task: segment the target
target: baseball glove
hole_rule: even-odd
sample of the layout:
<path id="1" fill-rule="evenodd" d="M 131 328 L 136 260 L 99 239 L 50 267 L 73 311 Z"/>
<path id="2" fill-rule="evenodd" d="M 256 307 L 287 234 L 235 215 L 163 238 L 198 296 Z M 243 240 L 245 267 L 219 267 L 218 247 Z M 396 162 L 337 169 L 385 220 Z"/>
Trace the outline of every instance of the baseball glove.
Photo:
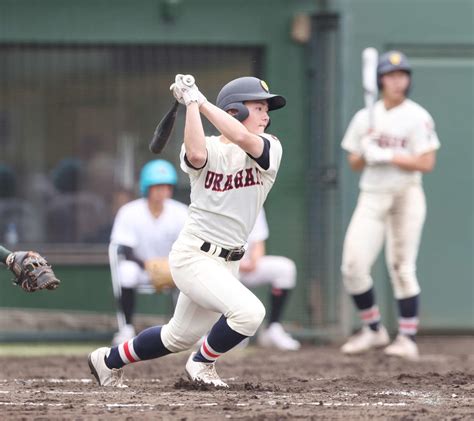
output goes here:
<path id="1" fill-rule="evenodd" d="M 164 289 L 175 288 L 175 284 L 172 278 L 167 258 L 156 258 L 145 261 L 145 269 L 149 275 L 152 283 L 155 288 L 158 293 Z"/>
<path id="2" fill-rule="evenodd" d="M 55 275 L 51 267 L 45 259 L 39 254 L 33 251 L 18 251 L 10 254 L 6 260 L 7 267 L 12 271 L 15 276 L 13 282 L 25 291 L 28 292 L 34 292 L 45 289 L 52 290 L 56 289 L 59 286 L 60 282 Z"/>

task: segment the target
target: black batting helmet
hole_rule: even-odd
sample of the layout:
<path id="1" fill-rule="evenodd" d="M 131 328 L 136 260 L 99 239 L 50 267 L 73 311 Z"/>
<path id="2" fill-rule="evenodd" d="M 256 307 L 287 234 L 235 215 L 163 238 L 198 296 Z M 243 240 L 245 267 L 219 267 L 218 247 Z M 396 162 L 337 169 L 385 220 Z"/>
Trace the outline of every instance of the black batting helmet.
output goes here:
<path id="1" fill-rule="evenodd" d="M 216 101 L 216 105 L 225 111 L 233 109 L 237 111 L 237 114 L 233 116 L 239 121 L 243 121 L 248 117 L 249 113 L 248 108 L 244 105 L 244 101 L 250 101 L 267 100 L 269 111 L 278 109 L 284 107 L 286 103 L 286 99 L 280 95 L 271 94 L 265 81 L 254 77 L 240 77 L 229 82 L 223 87 L 219 93 Z"/>
<path id="2" fill-rule="evenodd" d="M 396 71 L 403 71 L 411 76 L 412 70 L 407 58 L 404 54 L 398 51 L 393 50 L 385 53 L 380 56 L 377 67 L 377 81 L 379 89 L 382 89 L 381 78 L 385 74 Z"/>

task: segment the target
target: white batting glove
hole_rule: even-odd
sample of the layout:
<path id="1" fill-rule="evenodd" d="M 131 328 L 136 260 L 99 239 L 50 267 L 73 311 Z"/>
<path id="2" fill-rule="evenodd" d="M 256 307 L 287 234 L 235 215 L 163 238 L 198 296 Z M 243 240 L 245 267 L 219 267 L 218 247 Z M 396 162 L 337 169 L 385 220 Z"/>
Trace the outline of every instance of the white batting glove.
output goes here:
<path id="1" fill-rule="evenodd" d="M 191 75 L 187 75 L 177 74 L 175 78 L 175 83 L 172 84 L 170 88 L 173 92 L 174 97 L 181 103 L 187 106 L 188 105 L 194 102 L 197 102 L 199 107 L 200 106 L 207 101 L 206 97 L 201 93 L 195 83 L 195 78 Z"/>
<path id="2" fill-rule="evenodd" d="M 365 149 L 364 154 L 364 158 L 368 165 L 380 165 L 392 163 L 391 162 L 394 156 L 394 152 L 390 149 L 382 148 L 376 144 L 372 143 Z"/>
<path id="3" fill-rule="evenodd" d="M 177 101 L 181 104 L 185 105 L 185 104 L 181 90 L 177 87 L 175 83 L 174 83 L 170 86 L 170 90 Z"/>

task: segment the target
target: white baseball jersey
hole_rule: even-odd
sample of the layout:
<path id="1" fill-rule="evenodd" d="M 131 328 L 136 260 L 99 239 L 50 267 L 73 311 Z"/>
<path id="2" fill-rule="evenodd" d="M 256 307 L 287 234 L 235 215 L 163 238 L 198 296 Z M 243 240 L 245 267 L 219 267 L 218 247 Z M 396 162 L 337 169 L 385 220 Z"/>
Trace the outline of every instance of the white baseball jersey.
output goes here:
<path id="1" fill-rule="evenodd" d="M 270 143 L 269 157 L 270 161 L 269 168 L 265 170 L 253 159 L 248 156 L 241 148 L 232 143 L 223 143 L 218 136 L 206 137 L 207 161 L 202 169 L 196 170 L 189 167 L 184 160 L 185 148 L 183 144 L 180 156 L 182 170 L 189 175 L 191 183 L 191 204 L 189 208 L 189 217 L 184 230 L 201 239 L 225 248 L 231 248 L 243 246 L 246 242 L 264 202 L 276 178 L 282 155 L 282 149 L 279 140 L 270 134 L 262 134 Z"/>
<path id="2" fill-rule="evenodd" d="M 135 256 L 144 261 L 154 257 L 167 257 L 171 249 L 172 245 L 176 240 L 185 223 L 188 212 L 187 206 L 173 199 L 167 199 L 164 203 L 164 207 L 161 215 L 157 218 L 152 215 L 148 207 L 148 203 L 146 198 L 141 198 L 126 204 L 120 208 L 115 219 L 111 235 L 111 242 L 115 244 L 127 246 L 133 248 Z"/>
<path id="3" fill-rule="evenodd" d="M 389 110 L 386 109 L 382 100 L 377 101 L 374 107 L 374 132 L 369 136 L 369 117 L 367 109 L 363 109 L 355 114 L 346 132 L 342 142 L 342 148 L 349 152 L 362 155 L 368 141 L 372 138 L 381 148 L 391 148 L 396 155 L 418 155 L 438 149 L 440 145 L 435 129 L 433 120 L 429 113 L 421 106 L 411 100 L 407 99 L 400 105 Z M 375 192 L 389 192 L 398 191 L 409 185 L 421 183 L 421 173 L 417 171 L 407 171 L 390 164 L 383 165 L 365 166 L 359 182 L 360 190 Z"/>

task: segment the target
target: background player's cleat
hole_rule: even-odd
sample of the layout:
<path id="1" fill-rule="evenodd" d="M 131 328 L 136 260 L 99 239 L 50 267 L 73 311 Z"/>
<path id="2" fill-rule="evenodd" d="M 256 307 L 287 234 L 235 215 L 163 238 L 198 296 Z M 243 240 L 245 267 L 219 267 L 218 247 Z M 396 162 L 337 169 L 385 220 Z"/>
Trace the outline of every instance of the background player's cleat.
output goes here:
<path id="1" fill-rule="evenodd" d="M 281 350 L 294 351 L 301 349 L 301 344 L 296 340 L 289 335 L 283 328 L 282 324 L 274 322 L 276 323 L 271 323 L 269 327 L 263 331 L 260 332 L 258 336 L 258 342 L 260 346 L 264 347 L 269 348 L 273 347 Z"/>
<path id="2" fill-rule="evenodd" d="M 385 348 L 384 353 L 389 356 L 394 356 L 406 359 L 412 361 L 419 361 L 419 353 L 417 344 L 411 339 L 404 335 L 399 334 L 396 338 L 392 343 L 392 344 Z"/>
<path id="3" fill-rule="evenodd" d="M 116 346 L 121 344 L 135 337 L 136 333 L 134 327 L 130 324 L 125 324 L 119 331 L 114 334 L 112 341 L 112 345 Z"/>
<path id="4" fill-rule="evenodd" d="M 229 387 L 226 383 L 221 380 L 216 371 L 215 367 L 215 363 L 203 363 L 194 361 L 193 358 L 196 353 L 192 352 L 186 364 L 185 370 L 190 380 L 193 382 L 206 384 L 221 388 L 227 388 Z"/>
<path id="5" fill-rule="evenodd" d="M 109 354 L 110 348 L 105 347 L 101 347 L 90 353 L 88 357 L 88 363 L 92 373 L 97 380 L 100 386 L 107 386 L 123 388 L 128 387 L 123 384 L 123 369 L 110 369 L 106 366 L 105 361 L 105 357 Z"/>
<path id="6" fill-rule="evenodd" d="M 364 326 L 359 333 L 350 337 L 348 341 L 341 347 L 341 351 L 345 354 L 357 354 L 365 352 L 373 348 L 385 346 L 389 343 L 389 336 L 384 326 L 380 325 L 378 331 L 374 331 L 367 326 Z"/>

